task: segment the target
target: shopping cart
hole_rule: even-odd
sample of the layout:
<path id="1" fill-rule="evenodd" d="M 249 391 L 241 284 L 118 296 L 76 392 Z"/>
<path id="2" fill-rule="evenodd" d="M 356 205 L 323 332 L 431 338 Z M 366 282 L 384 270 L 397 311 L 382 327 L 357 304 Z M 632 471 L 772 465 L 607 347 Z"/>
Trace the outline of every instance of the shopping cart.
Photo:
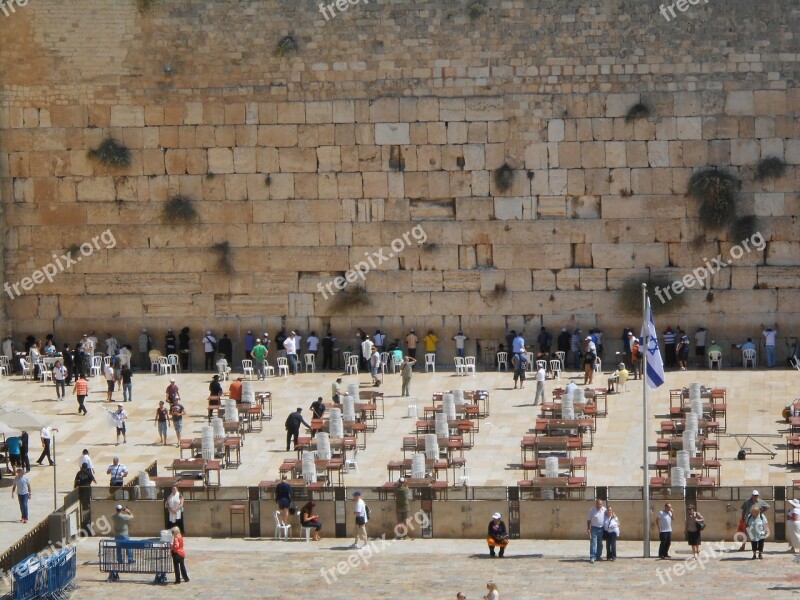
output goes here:
<path id="1" fill-rule="evenodd" d="M 104 540 L 99 542 L 99 551 L 100 571 L 109 573 L 108 581 L 119 581 L 120 573 L 155 574 L 154 583 L 167 583 L 167 574 L 173 573 L 173 565 L 171 557 L 171 544 L 157 539 L 148 539 L 146 540 Z"/>

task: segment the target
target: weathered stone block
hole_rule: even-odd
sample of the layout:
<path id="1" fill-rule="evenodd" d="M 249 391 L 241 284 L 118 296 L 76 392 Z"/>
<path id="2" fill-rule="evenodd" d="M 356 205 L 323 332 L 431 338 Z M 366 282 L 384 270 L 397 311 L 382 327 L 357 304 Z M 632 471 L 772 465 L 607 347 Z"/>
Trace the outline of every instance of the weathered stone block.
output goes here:
<path id="1" fill-rule="evenodd" d="M 231 148 L 210 148 L 208 151 L 208 171 L 215 174 L 220 174 L 233 173 L 234 171 L 233 152 Z"/>

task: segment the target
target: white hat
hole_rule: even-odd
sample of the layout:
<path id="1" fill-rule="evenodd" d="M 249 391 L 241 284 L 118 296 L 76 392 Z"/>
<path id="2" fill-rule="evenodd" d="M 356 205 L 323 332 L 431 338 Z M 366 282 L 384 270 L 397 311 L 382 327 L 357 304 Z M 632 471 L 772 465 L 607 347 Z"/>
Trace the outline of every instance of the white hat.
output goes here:
<path id="1" fill-rule="evenodd" d="M 800 500 L 795 499 L 791 499 L 790 498 L 789 503 L 796 508 L 800 508 Z"/>
<path id="2" fill-rule="evenodd" d="M 498 512 L 497 512 L 492 515 L 492 519 L 499 519 L 501 518 L 501 514 Z"/>
<path id="3" fill-rule="evenodd" d="M 210 335 L 211 334 L 211 330 L 207 330 L 206 333 L 206 335 Z"/>
<path id="4" fill-rule="evenodd" d="M 119 505 L 116 505 L 116 510 L 118 510 L 118 511 L 123 509 L 123 506 L 121 504 L 117 504 Z"/>
<path id="5" fill-rule="evenodd" d="M 170 382 L 175 383 L 176 380 L 173 378 L 172 379 L 171 377 Z"/>
<path id="6" fill-rule="evenodd" d="M 760 495 L 758 490 L 753 490 L 751 495 L 754 496 L 758 496 Z"/>
<path id="7" fill-rule="evenodd" d="M 584 339 L 586 340 L 590 340 L 592 339 L 591 336 L 588 336 Z"/>

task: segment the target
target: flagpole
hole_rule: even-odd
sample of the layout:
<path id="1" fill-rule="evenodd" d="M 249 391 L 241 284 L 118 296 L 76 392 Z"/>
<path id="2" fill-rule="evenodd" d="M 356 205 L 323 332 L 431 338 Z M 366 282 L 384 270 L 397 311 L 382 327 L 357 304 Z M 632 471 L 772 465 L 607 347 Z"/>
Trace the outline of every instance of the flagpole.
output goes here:
<path id="1" fill-rule="evenodd" d="M 650 499 L 648 441 L 648 417 L 649 409 L 648 405 L 647 374 L 647 349 L 649 346 L 649 340 L 640 340 L 640 347 L 643 347 L 641 368 L 642 368 L 643 402 L 643 516 L 643 558 L 650 558 L 650 526 L 649 522 L 650 504 Z M 649 316 L 647 313 L 647 284 L 643 282 L 642 287 L 643 315 L 642 324 L 648 323 Z"/>

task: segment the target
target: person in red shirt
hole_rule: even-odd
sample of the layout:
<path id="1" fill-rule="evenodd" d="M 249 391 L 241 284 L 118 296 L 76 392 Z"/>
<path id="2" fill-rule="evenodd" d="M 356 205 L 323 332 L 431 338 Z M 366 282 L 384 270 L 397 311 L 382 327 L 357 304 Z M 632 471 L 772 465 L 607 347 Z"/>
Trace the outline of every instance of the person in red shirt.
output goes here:
<path id="1" fill-rule="evenodd" d="M 85 400 L 88 394 L 89 386 L 88 382 L 83 374 L 81 373 L 75 383 L 73 390 L 77 398 L 78 404 L 78 412 L 87 415 L 87 410 L 84 405 Z"/>
<path id="2" fill-rule="evenodd" d="M 184 561 L 185 557 L 184 541 L 179 528 L 176 526 L 171 529 L 173 537 L 171 552 L 176 580 L 175 583 L 180 585 L 181 581 L 181 575 L 186 583 L 190 581 L 188 577 Z"/>
<path id="3" fill-rule="evenodd" d="M 243 378 L 239 377 L 234 381 L 231 382 L 229 389 L 229 397 L 236 400 L 237 402 L 241 402 L 242 396 L 242 384 Z"/>

